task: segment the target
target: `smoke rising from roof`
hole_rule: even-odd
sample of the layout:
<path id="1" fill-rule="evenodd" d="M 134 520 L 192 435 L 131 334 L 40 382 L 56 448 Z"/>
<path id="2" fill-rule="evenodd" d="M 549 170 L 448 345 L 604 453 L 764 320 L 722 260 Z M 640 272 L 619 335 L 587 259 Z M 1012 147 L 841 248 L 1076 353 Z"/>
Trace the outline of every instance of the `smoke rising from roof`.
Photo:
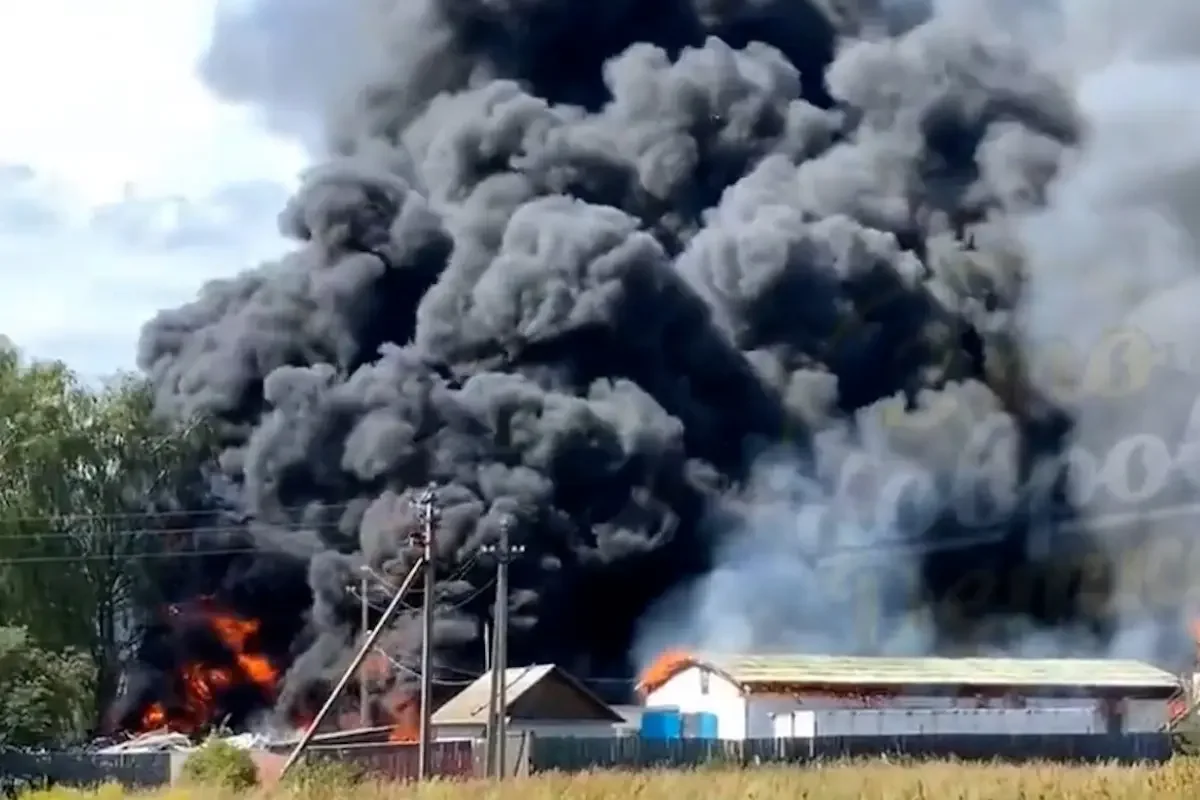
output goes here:
<path id="1" fill-rule="evenodd" d="M 479 551 L 508 519 L 527 552 L 514 569 L 514 659 L 552 660 L 583 676 L 622 676 L 665 644 L 870 652 L 990 650 L 1110 651 L 1150 623 L 1140 654 L 1175 657 L 1174 618 L 1116 615 L 1109 602 L 1127 554 L 1094 536 L 1095 505 L 1071 503 L 1062 452 L 1185 420 L 1186 380 L 1162 407 L 1138 397 L 1064 403 L 1041 362 L 1052 338 L 1126 322 L 1132 306 L 1117 281 L 1137 280 L 1145 298 L 1192 271 L 1195 249 L 1184 214 L 1190 147 L 1188 95 L 1171 90 L 1192 51 L 1176 23 L 1163 47 L 1150 47 L 1121 4 L 944 2 L 512 2 L 260 0 L 223 11 L 203 72 L 218 91 L 328 150 L 282 215 L 281 227 L 299 243 L 286 259 L 207 286 L 192 304 L 162 313 L 145 327 L 139 356 L 166 413 L 215 415 L 225 423 L 224 466 L 234 504 L 255 520 L 249 534 L 265 553 L 287 552 L 314 599 L 281 702 L 299 705 L 347 659 L 357 613 L 346 588 L 359 561 L 395 571 L 411 562 L 412 496 L 433 480 L 443 507 L 437 662 L 445 674 L 479 671 L 492 565 Z M 1178 61 L 1119 69 L 1148 71 L 1145 81 L 1105 73 L 1129 53 L 1122 36 Z M 415 655 L 420 633 L 406 619 L 386 644 L 400 661 Z M 983 574 L 992 582 L 965 597 L 960 584 Z M 866 610 L 851 587 L 870 587 L 877 603 Z M 1106 303 L 1088 304 L 1079 292 L 1110 289 Z M 1177 335 L 1192 323 L 1153 316 Z M 1173 164 L 1157 183 L 1144 172 Z M 1193 13 L 1163 0 L 1162 12 Z"/>

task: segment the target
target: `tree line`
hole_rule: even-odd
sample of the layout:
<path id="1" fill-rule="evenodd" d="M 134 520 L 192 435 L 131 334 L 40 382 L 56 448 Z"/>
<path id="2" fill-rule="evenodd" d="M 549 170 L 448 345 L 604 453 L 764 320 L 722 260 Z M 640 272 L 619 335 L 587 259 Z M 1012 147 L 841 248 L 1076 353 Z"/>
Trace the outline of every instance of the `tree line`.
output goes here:
<path id="1" fill-rule="evenodd" d="M 155 607 L 155 561 L 163 562 L 189 530 L 184 519 L 201 493 L 213 438 L 207 426 L 162 420 L 153 413 L 153 398 L 147 383 L 137 374 L 121 374 L 97 384 L 84 380 L 61 363 L 30 360 L 0 337 L 0 746 L 58 746 L 81 742 L 104 728 L 104 715 L 120 690 L 121 665 L 137 646 L 144 609 Z"/>

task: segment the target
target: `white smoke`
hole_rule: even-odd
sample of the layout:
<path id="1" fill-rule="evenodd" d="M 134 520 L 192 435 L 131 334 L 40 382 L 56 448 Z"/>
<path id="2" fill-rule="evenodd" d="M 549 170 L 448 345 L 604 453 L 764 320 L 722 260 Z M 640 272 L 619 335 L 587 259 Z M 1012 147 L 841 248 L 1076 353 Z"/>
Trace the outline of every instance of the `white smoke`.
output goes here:
<path id="1" fill-rule="evenodd" d="M 1200 436 L 1200 319 L 1195 314 L 1200 295 L 1200 101 L 1192 88 L 1200 77 L 1200 5 L 1172 0 L 1136 4 L 1110 0 L 1101 3 L 1063 2 L 1065 75 L 1084 121 L 1085 137 L 1051 188 L 1047 206 L 1021 222 L 1019 233 L 1028 269 L 1022 324 L 1022 348 L 1040 390 L 1059 398 L 1075 419 L 1071 445 L 1085 467 L 1077 470 L 1074 500 L 1086 526 L 1117 566 L 1115 616 L 1120 632 L 1116 646 L 1123 654 L 1152 655 L 1165 649 L 1160 636 L 1172 636 L 1170 621 L 1194 614 L 1193 582 L 1197 564 L 1195 455 Z"/>
<path id="2" fill-rule="evenodd" d="M 1030 543 L 1043 558 L 1080 531 L 1099 549 L 1095 570 L 1084 570 L 1115 629 L 1109 637 L 1084 629 L 1037 630 L 1007 616 L 959 645 L 977 654 L 1080 657 L 1104 655 L 1174 661 L 1192 649 L 1183 623 L 1194 616 L 1200 579 L 1200 320 L 1200 94 L 1200 5 L 1182 0 L 1064 0 L 1003 5 L 959 0 L 934 4 L 943 22 L 979 26 L 984 16 L 990 29 L 1018 35 L 1033 58 L 1069 90 L 1084 123 L 1084 138 L 1063 159 L 1044 208 L 1010 218 L 1024 266 L 1017 343 L 1034 389 L 1058 402 L 1076 421 L 1064 459 L 1070 466 L 1070 498 L 1080 515 L 1069 524 L 1045 520 Z M 957 545 L 988 541 L 990 513 L 1042 507 L 1052 487 L 1036 475 L 1023 485 L 1015 472 L 1017 433 L 989 390 L 973 385 L 946 392 L 924 416 L 891 415 L 903 424 L 864 442 L 839 429 L 819 437 L 815 461 L 777 452 L 760 463 L 739 521 L 742 532 L 719 554 L 717 570 L 646 616 L 636 660 L 645 665 L 667 646 L 706 650 L 921 654 L 936 648 L 930 611 L 912 596 L 930 537 L 920 528 L 944 513 L 971 533 Z M 875 479 L 846 494 L 847 478 L 870 462 Z M 986 591 L 987 570 L 958 581 L 963 592 Z M 859 422 L 890 418 L 876 407 L 859 413 Z M 1032 575 L 1009 580 L 1036 585 Z M 922 553 L 904 545 L 922 540 Z"/>
<path id="3" fill-rule="evenodd" d="M 902 398 L 889 398 L 859 411 L 852 425 L 836 423 L 814 437 L 812 459 L 782 449 L 759 460 L 737 517 L 738 533 L 728 538 L 717 555 L 718 568 L 647 615 L 635 660 L 644 666 L 666 648 L 733 652 L 811 652 L 874 655 L 923 655 L 934 650 L 936 626 L 927 598 L 921 596 L 921 558 L 936 547 L 928 532 L 940 517 L 954 519 L 958 533 L 944 544 L 948 549 L 996 543 L 1005 533 L 1000 525 L 1026 499 L 1018 493 L 1016 429 L 990 389 L 973 381 L 922 396 L 923 408 L 906 412 Z M 984 602 L 995 581 L 994 572 L 984 569 L 962 578 L 958 593 L 946 601 L 965 607 Z M 1014 639 L 1012 629 L 981 632 L 980 648 Z M 1041 640 L 1029 645 L 1044 650 Z"/>

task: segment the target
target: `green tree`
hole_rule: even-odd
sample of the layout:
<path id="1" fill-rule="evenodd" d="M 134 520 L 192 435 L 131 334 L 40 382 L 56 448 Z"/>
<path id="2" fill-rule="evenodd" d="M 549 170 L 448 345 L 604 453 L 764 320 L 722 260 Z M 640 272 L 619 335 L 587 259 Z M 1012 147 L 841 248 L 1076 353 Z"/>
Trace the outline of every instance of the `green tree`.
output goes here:
<path id="1" fill-rule="evenodd" d="M 166 550 L 185 547 L 188 527 L 170 514 L 180 508 L 185 486 L 198 486 L 210 439 L 203 425 L 176 426 L 154 417 L 152 397 L 145 382 L 134 376 L 120 376 L 98 387 L 88 386 L 61 363 L 25 362 L 14 349 L 0 347 L 0 624 L 23 628 L 37 645 L 53 653 L 73 649 L 86 655 L 93 666 L 91 688 L 97 722 L 116 694 L 120 664 L 137 644 L 139 621 L 135 615 L 151 586 L 145 571 L 149 561 Z"/>
<path id="2" fill-rule="evenodd" d="M 72 651 L 53 652 L 37 647 L 23 628 L 0 628 L 0 746 L 34 746 L 49 743 L 65 743 L 79 739 L 90 722 L 92 698 L 90 688 L 92 681 L 92 665 L 84 654 Z"/>

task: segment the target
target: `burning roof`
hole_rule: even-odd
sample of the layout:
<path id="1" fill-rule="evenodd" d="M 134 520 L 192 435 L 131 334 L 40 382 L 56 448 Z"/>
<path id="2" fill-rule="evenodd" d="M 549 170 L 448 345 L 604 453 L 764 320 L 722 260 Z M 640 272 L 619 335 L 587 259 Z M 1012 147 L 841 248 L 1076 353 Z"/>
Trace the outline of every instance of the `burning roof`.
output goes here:
<path id="1" fill-rule="evenodd" d="M 686 651 L 678 650 L 668 650 L 655 659 L 639 678 L 637 685 L 638 691 L 644 696 L 656 690 L 677 674 L 693 664 L 698 663 L 696 657 Z"/>

